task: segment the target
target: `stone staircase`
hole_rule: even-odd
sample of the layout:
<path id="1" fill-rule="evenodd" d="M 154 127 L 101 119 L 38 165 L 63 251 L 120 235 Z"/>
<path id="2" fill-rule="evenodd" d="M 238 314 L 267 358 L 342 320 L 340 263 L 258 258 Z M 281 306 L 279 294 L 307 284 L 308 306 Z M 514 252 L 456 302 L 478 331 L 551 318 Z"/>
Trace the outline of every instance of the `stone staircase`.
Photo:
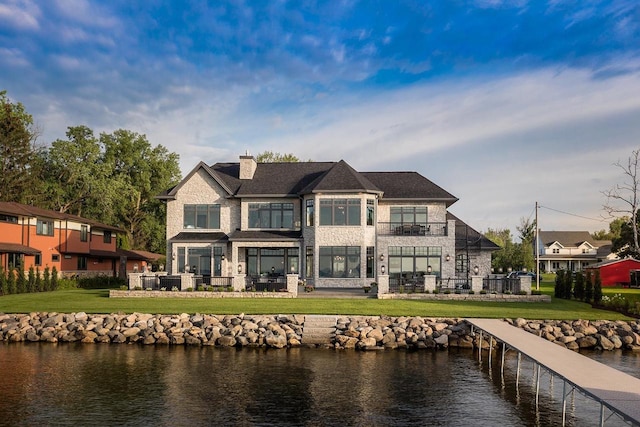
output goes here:
<path id="1" fill-rule="evenodd" d="M 319 345 L 332 344 L 335 336 L 338 316 L 332 315 L 306 315 L 303 327 L 302 336 L 302 344 L 313 345 Z"/>

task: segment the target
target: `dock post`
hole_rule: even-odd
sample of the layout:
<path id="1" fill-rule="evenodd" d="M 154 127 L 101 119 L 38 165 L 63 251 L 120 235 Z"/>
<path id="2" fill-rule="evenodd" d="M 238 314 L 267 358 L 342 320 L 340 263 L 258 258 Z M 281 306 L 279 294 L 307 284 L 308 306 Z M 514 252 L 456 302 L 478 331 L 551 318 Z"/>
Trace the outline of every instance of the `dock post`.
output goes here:
<path id="1" fill-rule="evenodd" d="M 521 356 L 521 352 L 519 350 L 518 352 L 517 358 L 517 362 L 516 381 L 516 387 L 518 386 L 520 373 Z"/>
<path id="2" fill-rule="evenodd" d="M 604 416 L 605 412 L 604 405 L 601 401 L 600 418 L 600 427 L 604 427 L 604 423 L 605 421 Z"/>
<path id="3" fill-rule="evenodd" d="M 480 330 L 479 343 L 479 348 L 478 352 L 479 356 L 479 361 L 481 364 L 482 360 L 481 356 L 482 354 L 483 333 L 483 330 Z"/>
<path id="4" fill-rule="evenodd" d="M 536 364 L 536 407 L 538 406 L 539 398 L 540 376 L 540 371 L 541 369 L 540 364 Z"/>
<path id="5" fill-rule="evenodd" d="M 564 427 L 566 424 L 566 380 L 563 380 L 562 402 L 562 426 Z"/>
<path id="6" fill-rule="evenodd" d="M 489 335 L 489 346 L 488 361 L 489 367 L 491 367 L 492 357 L 492 348 L 493 344 L 492 342 L 493 338 L 492 335 Z"/>
<path id="7" fill-rule="evenodd" d="M 505 357 L 506 347 L 506 343 L 503 343 L 502 349 L 501 364 L 501 374 L 503 378 L 504 376 L 504 367 Z"/>

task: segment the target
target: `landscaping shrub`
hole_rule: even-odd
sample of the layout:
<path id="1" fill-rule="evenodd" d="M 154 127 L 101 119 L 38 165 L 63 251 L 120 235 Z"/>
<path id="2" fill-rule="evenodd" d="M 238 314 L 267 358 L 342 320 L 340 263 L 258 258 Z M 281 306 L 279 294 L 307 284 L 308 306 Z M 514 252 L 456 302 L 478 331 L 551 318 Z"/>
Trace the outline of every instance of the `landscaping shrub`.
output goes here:
<path id="1" fill-rule="evenodd" d="M 57 281 L 56 290 L 64 290 L 77 289 L 78 287 L 78 282 L 76 279 L 72 278 L 62 278 Z"/>
<path id="2" fill-rule="evenodd" d="M 588 303 L 592 302 L 593 296 L 593 276 L 591 273 L 591 271 L 587 271 L 587 274 L 585 282 L 584 301 Z"/>
<path id="3" fill-rule="evenodd" d="M 54 291 L 57 290 L 58 286 L 58 272 L 55 266 L 52 269 L 51 275 L 50 290 Z"/>
<path id="4" fill-rule="evenodd" d="M 43 280 L 42 289 L 43 291 L 47 291 L 51 290 L 51 278 L 50 271 L 48 266 L 46 266 L 43 272 Z"/>
<path id="5" fill-rule="evenodd" d="M 0 292 L 4 295 L 8 295 L 9 293 L 9 289 L 8 285 L 6 272 L 2 266 L 0 266 Z"/>
<path id="6" fill-rule="evenodd" d="M 27 280 L 25 276 L 22 262 L 20 262 L 18 268 L 15 270 L 17 270 L 17 274 L 16 283 L 17 293 L 26 293 L 27 291 Z"/>
<path id="7" fill-rule="evenodd" d="M 575 299 L 580 300 L 584 300 L 585 284 L 584 275 L 580 272 L 579 271 L 576 275 L 575 285 L 573 291 Z"/>
<path id="8" fill-rule="evenodd" d="M 596 269 L 595 274 L 594 284 L 593 291 L 593 298 L 594 304 L 598 304 L 601 302 L 602 298 L 602 283 L 600 273 L 600 271 Z"/>
<path id="9" fill-rule="evenodd" d="M 31 293 L 36 292 L 35 277 L 35 270 L 33 266 L 32 265 L 29 269 L 28 273 L 27 284 L 27 291 Z"/>
<path id="10" fill-rule="evenodd" d="M 15 274 L 13 269 L 9 269 L 7 273 L 7 278 L 9 293 L 12 294 L 16 294 L 17 292 L 17 287 Z"/>
<path id="11" fill-rule="evenodd" d="M 572 298 L 573 288 L 573 277 L 572 272 L 568 271 L 567 271 L 564 276 L 563 298 L 567 299 L 571 299 Z"/>
<path id="12" fill-rule="evenodd" d="M 35 286 L 36 292 L 40 292 L 43 291 L 43 283 L 39 267 L 37 267 L 36 270 Z"/>
<path id="13" fill-rule="evenodd" d="M 126 286 L 126 281 L 122 278 L 107 276 L 97 276 L 93 277 L 84 277 L 79 279 L 78 283 L 78 287 L 84 289 L 119 289 L 122 285 Z"/>
<path id="14" fill-rule="evenodd" d="M 564 292 L 564 270 L 560 270 L 556 272 L 555 284 L 554 289 L 554 296 L 557 298 L 563 298 Z"/>

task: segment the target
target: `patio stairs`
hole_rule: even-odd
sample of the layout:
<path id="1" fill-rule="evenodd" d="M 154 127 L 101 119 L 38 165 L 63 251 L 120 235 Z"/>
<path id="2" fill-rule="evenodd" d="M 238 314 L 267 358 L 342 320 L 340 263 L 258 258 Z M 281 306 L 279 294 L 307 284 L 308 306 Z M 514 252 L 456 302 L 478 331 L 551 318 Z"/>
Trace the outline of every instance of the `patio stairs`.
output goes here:
<path id="1" fill-rule="evenodd" d="M 330 315 L 306 315 L 303 327 L 302 336 L 302 344 L 315 345 L 321 345 L 332 344 L 335 336 L 338 316 Z"/>

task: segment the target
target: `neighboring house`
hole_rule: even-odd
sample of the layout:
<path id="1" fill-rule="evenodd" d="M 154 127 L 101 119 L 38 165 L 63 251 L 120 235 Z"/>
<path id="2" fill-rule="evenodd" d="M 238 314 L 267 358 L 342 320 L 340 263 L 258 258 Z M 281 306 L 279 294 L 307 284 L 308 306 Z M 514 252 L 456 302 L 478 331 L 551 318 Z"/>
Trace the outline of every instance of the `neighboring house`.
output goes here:
<path id="1" fill-rule="evenodd" d="M 588 267 L 587 270 L 591 270 L 592 272 L 599 271 L 602 286 L 630 285 L 631 280 L 630 271 L 640 269 L 640 261 L 632 258 L 624 258 L 626 259 L 609 260 L 593 264 Z"/>
<path id="2" fill-rule="evenodd" d="M 615 254 L 611 254 L 611 241 L 594 240 L 588 231 L 539 231 L 539 251 L 540 271 L 555 272 L 558 270 L 579 271 L 601 261 L 616 258 Z"/>
<path id="3" fill-rule="evenodd" d="M 175 187 L 158 196 L 167 202 L 167 261 L 169 274 L 177 274 L 188 271 L 211 277 L 276 277 L 293 273 L 317 287 L 359 287 L 376 281 L 379 274 L 389 274 L 391 280 L 408 280 L 430 273 L 443 277 L 465 277 L 477 263 L 479 274 L 488 274 L 490 270 L 490 246 L 470 249 L 456 237 L 459 221 L 446 211 L 458 199 L 416 172 L 358 172 L 345 162 L 257 163 L 251 155 L 240 156 L 240 163 L 217 163 L 211 166 L 201 162 Z M 473 230 L 469 235 L 474 243 L 480 235 Z M 458 269 L 456 260 L 464 256 Z"/>
<path id="4" fill-rule="evenodd" d="M 0 264 L 5 270 L 11 267 L 17 267 L 23 260 L 24 270 L 33 266 L 41 269 L 55 267 L 60 275 L 90 275 L 103 274 L 124 276 L 125 270 L 132 271 L 133 263 L 138 262 L 142 265 L 146 258 L 138 254 L 116 249 L 116 235 L 124 230 L 85 218 L 12 202 L 0 202 Z"/>

